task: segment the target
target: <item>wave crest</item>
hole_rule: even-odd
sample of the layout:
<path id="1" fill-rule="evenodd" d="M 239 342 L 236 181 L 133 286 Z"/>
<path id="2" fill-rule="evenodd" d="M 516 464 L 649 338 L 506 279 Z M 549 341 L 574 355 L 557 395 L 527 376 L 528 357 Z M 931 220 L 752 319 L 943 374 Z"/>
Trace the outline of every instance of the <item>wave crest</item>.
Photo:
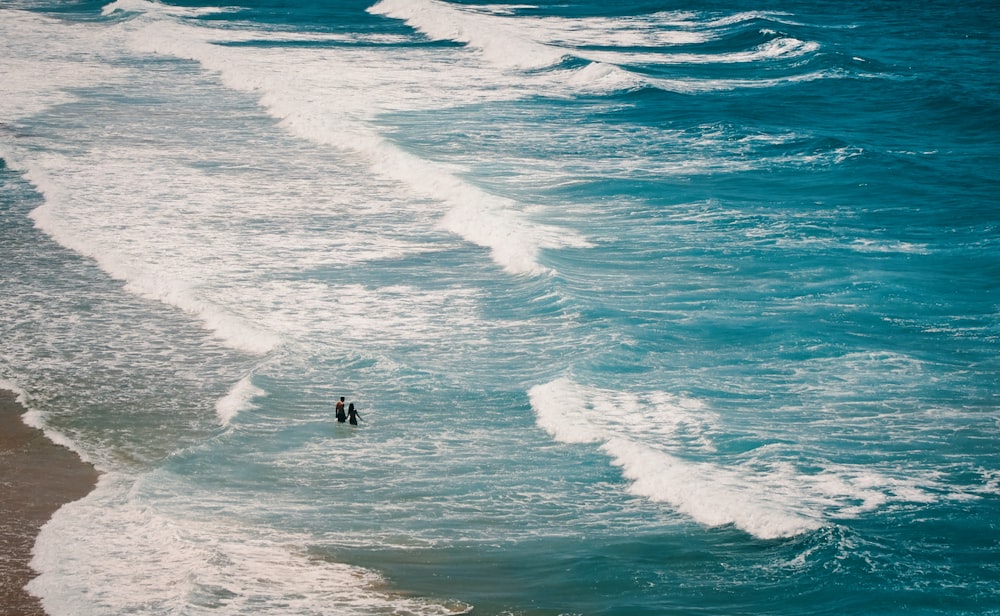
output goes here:
<path id="1" fill-rule="evenodd" d="M 715 451 L 714 436 L 721 431 L 721 419 L 700 401 L 663 392 L 653 392 L 640 395 L 580 385 L 565 377 L 532 388 L 528 393 L 538 424 L 558 441 L 573 444 L 597 444 L 630 483 L 628 492 L 664 504 L 708 527 L 732 525 L 760 539 L 788 538 L 828 526 L 827 518 L 849 518 L 871 511 L 892 501 L 927 502 L 935 499 L 932 489 L 940 489 L 933 478 L 889 476 L 865 466 L 827 463 L 820 471 L 804 472 L 794 463 L 774 455 L 766 444 L 744 455 L 724 457 Z"/>

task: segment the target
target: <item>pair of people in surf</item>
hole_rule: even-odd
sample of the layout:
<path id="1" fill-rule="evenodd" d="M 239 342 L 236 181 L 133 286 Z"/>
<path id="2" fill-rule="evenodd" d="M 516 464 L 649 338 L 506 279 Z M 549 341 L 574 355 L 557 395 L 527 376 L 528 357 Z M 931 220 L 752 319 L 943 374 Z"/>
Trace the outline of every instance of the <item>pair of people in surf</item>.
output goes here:
<path id="1" fill-rule="evenodd" d="M 345 414 L 345 398 L 342 396 L 336 404 L 336 417 L 338 422 L 341 423 L 348 422 L 353 425 L 358 425 L 358 420 L 360 416 L 355 407 L 354 402 L 350 403 Z"/>

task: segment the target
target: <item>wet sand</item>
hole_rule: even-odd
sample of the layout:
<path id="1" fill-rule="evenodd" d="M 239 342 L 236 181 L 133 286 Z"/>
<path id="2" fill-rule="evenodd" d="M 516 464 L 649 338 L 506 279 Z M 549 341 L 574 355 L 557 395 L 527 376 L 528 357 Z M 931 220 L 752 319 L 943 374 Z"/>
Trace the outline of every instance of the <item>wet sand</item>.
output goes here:
<path id="1" fill-rule="evenodd" d="M 28 593 L 23 587 L 38 574 L 29 567 L 32 549 L 39 530 L 63 504 L 80 499 L 92 490 L 99 475 L 92 466 L 81 461 L 77 454 L 48 440 L 42 432 L 24 424 L 20 417 L 25 411 L 12 392 L 0 390 L 0 616 L 41 616 L 45 613 L 39 600 Z"/>

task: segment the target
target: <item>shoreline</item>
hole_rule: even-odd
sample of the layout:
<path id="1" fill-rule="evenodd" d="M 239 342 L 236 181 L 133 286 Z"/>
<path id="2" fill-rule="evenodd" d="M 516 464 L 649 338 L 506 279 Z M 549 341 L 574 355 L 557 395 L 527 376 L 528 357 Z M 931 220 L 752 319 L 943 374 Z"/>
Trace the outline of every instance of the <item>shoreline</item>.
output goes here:
<path id="1" fill-rule="evenodd" d="M 91 464 L 83 462 L 76 453 L 49 440 L 43 432 L 24 423 L 21 416 L 27 411 L 17 400 L 14 392 L 0 389 L 0 556 L 0 616 L 46 616 L 39 599 L 28 593 L 24 586 L 38 574 L 30 566 L 34 544 L 40 529 L 62 505 L 82 498 L 95 488 L 99 473 Z"/>

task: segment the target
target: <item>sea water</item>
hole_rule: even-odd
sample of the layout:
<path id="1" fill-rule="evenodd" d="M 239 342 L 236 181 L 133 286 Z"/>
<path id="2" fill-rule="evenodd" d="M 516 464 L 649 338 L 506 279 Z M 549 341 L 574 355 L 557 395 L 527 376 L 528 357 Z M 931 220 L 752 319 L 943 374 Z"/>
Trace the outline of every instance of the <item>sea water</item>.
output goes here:
<path id="1" fill-rule="evenodd" d="M 0 385 L 20 391 L 31 421 L 104 472 L 95 492 L 59 511 L 36 541 L 31 589 L 52 615 L 167 614 L 1000 614 L 1000 153 L 1000 10 L 995 2 L 603 2 L 513 3 L 424 0 L 205 2 L 10 0 L 0 5 L 0 341 Z M 342 395 L 361 411 L 358 427 L 335 423 L 332 406 Z"/>

